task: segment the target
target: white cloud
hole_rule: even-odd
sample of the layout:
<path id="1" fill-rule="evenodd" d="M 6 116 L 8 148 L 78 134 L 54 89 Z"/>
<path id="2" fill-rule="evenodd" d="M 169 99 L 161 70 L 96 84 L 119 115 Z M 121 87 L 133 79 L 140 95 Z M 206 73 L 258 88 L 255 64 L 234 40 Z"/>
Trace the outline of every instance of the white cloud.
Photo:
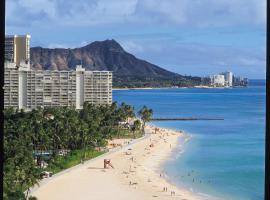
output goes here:
<path id="1" fill-rule="evenodd" d="M 62 48 L 67 47 L 71 48 L 86 45 L 88 40 L 101 40 L 111 37 L 116 38 L 128 52 L 133 53 L 140 58 L 146 59 L 163 67 L 171 67 L 180 73 L 184 70 L 188 75 L 190 71 L 203 73 L 206 68 L 211 70 L 211 66 L 217 69 L 232 66 L 236 71 L 239 67 L 253 69 L 259 66 L 261 70 L 265 68 L 265 57 L 264 42 L 255 34 L 250 38 L 255 41 L 258 37 L 259 43 L 253 42 L 251 46 L 256 43 L 256 49 L 249 51 L 243 48 L 236 49 L 234 42 L 239 37 L 241 46 L 245 41 L 250 42 L 243 31 L 237 35 L 237 30 L 244 26 L 248 32 L 256 30 L 265 32 L 266 16 L 266 0 L 163 0 L 119 0 L 115 1 L 109 0 L 6 0 L 6 31 L 10 34 L 23 34 L 28 33 L 33 35 L 31 42 L 43 46 L 55 48 Z M 202 31 L 208 29 L 212 34 L 212 30 L 233 31 L 230 37 L 221 37 L 217 34 L 214 39 L 211 46 L 209 36 L 201 37 Z M 223 39 L 231 42 L 230 47 L 213 45 L 222 43 Z M 187 37 L 183 36 L 177 33 L 186 31 Z M 123 37 L 123 35 L 134 35 L 134 37 Z M 171 38 L 170 33 L 176 33 Z M 262 50 L 257 49 L 261 46 Z M 200 29 L 202 27 L 207 29 Z"/>
<path id="2" fill-rule="evenodd" d="M 73 48 L 69 45 L 71 44 L 65 44 L 55 43 L 51 43 L 49 44 L 45 47 L 50 48 Z"/>
<path id="3" fill-rule="evenodd" d="M 72 48 L 70 49 L 75 48 L 82 47 L 87 45 L 91 43 L 92 42 L 87 41 L 83 41 L 78 43 L 77 42 L 67 43 L 51 43 L 44 45 L 43 46 L 43 47 L 48 48 Z"/>
<path id="4" fill-rule="evenodd" d="M 127 40 L 125 40 L 121 42 L 121 46 L 125 49 L 125 51 L 129 52 L 138 53 L 143 53 L 145 50 L 143 46 L 133 41 Z"/>
<path id="5" fill-rule="evenodd" d="M 239 63 L 241 63 L 243 65 L 248 66 L 252 66 L 261 65 L 265 64 L 265 60 L 260 59 L 255 57 L 239 57 L 238 59 Z"/>
<path id="6" fill-rule="evenodd" d="M 199 43 L 182 43 L 180 42 L 176 43 L 170 40 L 162 40 L 158 43 L 153 40 L 128 40 L 126 39 L 122 41 L 120 39 L 120 44 L 126 48 L 126 44 L 131 44 L 126 50 L 140 58 L 141 58 L 165 68 L 182 74 L 202 75 L 206 75 L 226 70 L 231 70 L 237 73 L 237 74 L 252 77 L 251 73 L 256 77 L 265 77 L 264 71 L 266 64 L 265 50 L 262 49 L 254 51 L 254 49 L 239 48 L 223 45 L 210 45 Z M 144 49 L 142 51 L 138 51 L 138 46 Z M 256 74 L 251 72 L 256 69 Z M 134 46 L 137 48 L 129 48 Z"/>
<path id="7" fill-rule="evenodd" d="M 44 13 L 50 18 L 52 18 L 56 17 L 56 9 L 55 4 L 53 0 L 18 0 L 18 4 L 29 13 L 35 15 L 35 14 Z M 23 10 L 20 11 L 23 12 Z M 20 16 L 19 13 L 18 16 Z"/>
<path id="8" fill-rule="evenodd" d="M 266 0 L 236 0 L 232 1 L 224 0 L 206 0 L 202 1 L 198 0 L 122 0 L 115 1 L 107 0 L 94 0 L 90 1 L 76 0 L 7 0 L 7 17 L 11 20 L 8 20 L 7 26 L 12 26 L 14 22 L 23 21 L 34 21 L 38 20 L 43 23 L 51 23 L 68 26 L 92 26 L 106 24 L 120 24 L 125 23 L 126 26 L 134 24 L 147 25 L 177 25 L 201 27 L 214 26 L 247 25 L 264 25 L 266 21 Z"/>
<path id="9" fill-rule="evenodd" d="M 186 10 L 188 4 L 186 0 L 177 1 L 173 0 L 164 1 L 158 0 L 142 0 L 137 2 L 137 12 L 138 16 L 143 17 L 143 16 L 148 17 L 153 21 L 160 22 L 165 22 L 162 20 L 164 20 L 171 23 L 181 24 L 186 22 L 187 21 L 186 14 L 185 10 Z"/>

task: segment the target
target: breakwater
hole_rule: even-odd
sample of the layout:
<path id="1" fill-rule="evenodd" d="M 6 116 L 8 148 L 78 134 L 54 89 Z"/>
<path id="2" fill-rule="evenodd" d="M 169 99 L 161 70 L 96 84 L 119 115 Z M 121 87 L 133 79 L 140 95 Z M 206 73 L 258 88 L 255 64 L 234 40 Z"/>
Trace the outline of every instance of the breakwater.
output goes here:
<path id="1" fill-rule="evenodd" d="M 168 121 L 175 120 L 173 121 L 180 120 L 225 120 L 222 118 L 152 118 L 151 121 Z"/>

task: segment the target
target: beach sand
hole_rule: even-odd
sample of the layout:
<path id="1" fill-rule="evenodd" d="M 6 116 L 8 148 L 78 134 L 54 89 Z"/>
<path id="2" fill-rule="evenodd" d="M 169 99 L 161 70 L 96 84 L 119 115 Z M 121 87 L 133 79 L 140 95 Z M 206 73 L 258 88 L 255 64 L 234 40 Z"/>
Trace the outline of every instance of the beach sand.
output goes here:
<path id="1" fill-rule="evenodd" d="M 128 141 L 131 144 L 111 150 L 113 151 L 72 168 L 64 171 L 50 178 L 41 182 L 39 187 L 32 188 L 31 195 L 35 196 L 40 200 L 111 200 L 149 200 L 156 199 L 160 200 L 169 199 L 195 200 L 200 198 L 186 189 L 177 187 L 169 183 L 165 178 L 161 167 L 162 163 L 171 157 L 173 151 L 177 145 L 180 145 L 179 140 L 189 140 L 186 134 L 167 129 L 159 129 L 155 135 L 153 126 L 147 126 L 146 131 L 149 133 L 143 138 L 135 140 L 133 142 L 124 140 L 122 141 L 125 145 Z M 114 168 L 103 169 L 103 159 L 110 159 Z M 116 142 L 121 143 L 121 139 Z M 168 191 L 163 191 L 165 187 Z"/>

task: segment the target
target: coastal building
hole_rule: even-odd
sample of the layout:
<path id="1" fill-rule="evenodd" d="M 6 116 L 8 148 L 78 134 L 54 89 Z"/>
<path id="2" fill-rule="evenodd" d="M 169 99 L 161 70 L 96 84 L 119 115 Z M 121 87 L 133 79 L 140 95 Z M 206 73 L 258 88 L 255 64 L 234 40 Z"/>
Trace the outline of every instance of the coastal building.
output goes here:
<path id="1" fill-rule="evenodd" d="M 21 36 L 15 35 L 10 35 L 5 37 L 5 51 L 4 80 L 4 107 L 14 107 L 20 109 L 30 110 L 39 107 L 70 106 L 81 109 L 85 101 L 94 104 L 112 104 L 112 72 L 108 71 L 87 71 L 79 65 L 77 65 L 76 70 L 65 71 L 53 70 L 34 70 L 30 69 L 30 35 Z"/>
<path id="2" fill-rule="evenodd" d="M 233 76 L 233 86 L 247 86 L 248 84 L 248 80 L 249 79 L 245 78 L 238 76 Z"/>
<path id="3" fill-rule="evenodd" d="M 5 38 L 5 60 L 9 62 L 14 63 L 18 66 L 19 66 L 22 64 L 29 64 L 30 62 L 30 35 L 7 35 Z"/>
<path id="4" fill-rule="evenodd" d="M 15 63 L 5 63 L 4 97 L 4 107 L 14 107 L 20 109 L 30 110 L 39 107 L 73 106 L 77 109 L 81 109 L 84 102 L 101 105 L 102 104 L 112 104 L 112 72 L 108 71 L 87 71 L 80 66 L 77 66 L 76 70 L 67 71 L 51 70 L 30 70 L 27 65 L 23 66 L 23 65 L 18 68 Z"/>
<path id="5" fill-rule="evenodd" d="M 234 76 L 232 72 L 226 71 L 228 72 L 223 72 L 219 74 L 215 75 L 208 76 L 201 79 L 202 84 L 205 85 L 215 87 L 235 87 L 239 86 L 242 87 L 246 87 L 248 84 L 248 80 L 247 78 L 243 78 L 238 76 Z"/>
<path id="6" fill-rule="evenodd" d="M 225 80 L 224 75 L 217 74 L 219 75 L 214 75 L 210 76 L 210 82 L 212 86 L 219 87 L 223 87 L 225 84 Z"/>
<path id="7" fill-rule="evenodd" d="M 232 87 L 233 85 L 233 73 L 231 72 L 224 72 L 220 73 L 220 75 L 224 75 L 225 86 L 227 86 Z"/>

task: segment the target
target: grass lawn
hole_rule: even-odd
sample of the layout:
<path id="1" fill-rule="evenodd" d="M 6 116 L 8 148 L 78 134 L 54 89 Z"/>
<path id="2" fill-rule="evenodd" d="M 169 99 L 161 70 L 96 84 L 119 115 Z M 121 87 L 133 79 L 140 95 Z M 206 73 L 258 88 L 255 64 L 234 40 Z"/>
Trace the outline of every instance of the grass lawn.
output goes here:
<path id="1" fill-rule="evenodd" d="M 86 161 L 96 157 L 106 152 L 101 151 L 91 150 L 73 150 L 75 151 L 71 151 L 68 155 L 64 156 L 57 156 L 54 160 L 50 161 L 48 166 L 46 169 L 46 171 L 52 171 L 53 173 L 54 174 L 74 166 L 80 164 L 82 159 L 84 156 L 84 151 L 85 153 L 85 157 L 84 161 Z"/>
<path id="2" fill-rule="evenodd" d="M 140 130 L 134 132 L 134 133 L 131 131 L 127 129 L 119 129 L 118 133 L 115 138 L 130 139 L 134 139 L 142 137 L 143 135 L 142 131 L 138 131 Z"/>
<path id="3" fill-rule="evenodd" d="M 49 162 L 46 171 L 50 171 L 54 174 L 74 166 L 80 164 L 83 157 L 85 162 L 86 161 L 96 157 L 106 152 L 102 151 L 98 151 L 91 149 L 86 150 L 80 149 L 82 150 L 75 150 L 71 151 L 68 155 L 64 156 L 58 156 Z M 114 138 L 124 138 L 128 139 L 135 138 L 139 138 L 143 136 L 143 135 L 142 131 L 137 131 L 133 132 L 127 129 L 119 129 L 117 136 Z M 85 158 L 84 156 L 85 153 Z"/>

